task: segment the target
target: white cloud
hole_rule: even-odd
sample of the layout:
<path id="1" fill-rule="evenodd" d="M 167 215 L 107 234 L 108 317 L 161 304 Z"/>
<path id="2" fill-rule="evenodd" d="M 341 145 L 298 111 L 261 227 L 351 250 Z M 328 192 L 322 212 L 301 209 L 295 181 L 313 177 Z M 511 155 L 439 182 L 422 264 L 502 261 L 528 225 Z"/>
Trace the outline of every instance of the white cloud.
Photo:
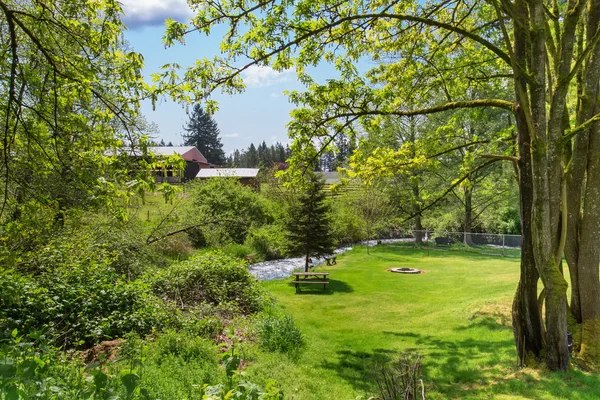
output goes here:
<path id="1" fill-rule="evenodd" d="M 145 26 L 154 26 L 164 24 L 165 19 L 170 18 L 177 20 L 185 20 L 193 14 L 185 0 L 121 0 L 125 14 L 123 20 L 127 27 L 131 29 L 136 29 Z"/>
<path id="2" fill-rule="evenodd" d="M 280 94 L 276 92 L 272 92 L 270 95 L 270 97 L 275 98 L 279 98 L 280 96 Z"/>
<path id="3" fill-rule="evenodd" d="M 240 134 L 236 132 L 235 133 L 227 134 L 222 135 L 222 137 L 227 138 L 236 138 L 240 137 Z"/>
<path id="4" fill-rule="evenodd" d="M 294 71 L 287 70 L 280 72 L 276 71 L 272 68 L 267 66 L 251 66 L 242 73 L 244 81 L 248 87 L 265 87 L 287 81 Z"/>

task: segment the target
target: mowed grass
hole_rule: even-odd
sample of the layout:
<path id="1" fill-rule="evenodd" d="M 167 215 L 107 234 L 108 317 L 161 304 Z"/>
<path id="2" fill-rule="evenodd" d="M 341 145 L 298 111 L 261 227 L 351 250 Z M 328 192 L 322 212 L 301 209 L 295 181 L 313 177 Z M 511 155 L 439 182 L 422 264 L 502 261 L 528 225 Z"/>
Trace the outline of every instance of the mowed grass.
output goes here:
<path id="1" fill-rule="evenodd" d="M 471 253 L 429 251 L 389 245 L 372 248 L 370 256 L 362 246 L 338 257 L 337 266 L 320 266 L 317 270 L 330 272 L 330 289 L 305 288 L 297 296 L 290 279 L 263 283 L 265 287 L 295 320 L 305 335 L 306 347 L 296 356 L 262 353 L 252 355 L 252 364 L 245 373 L 258 380 L 275 379 L 289 399 L 352 399 L 377 393 L 371 373 L 377 364 L 396 358 L 402 351 L 414 351 L 422 355 L 423 372 L 429 399 L 459 398 L 464 399 L 495 398 L 504 399 L 600 399 L 600 380 L 598 376 L 574 370 L 559 375 L 530 369 L 518 370 L 510 319 L 510 305 L 518 281 L 519 259 L 493 257 Z M 419 275 L 394 274 L 386 271 L 394 267 L 415 267 L 427 272 Z"/>

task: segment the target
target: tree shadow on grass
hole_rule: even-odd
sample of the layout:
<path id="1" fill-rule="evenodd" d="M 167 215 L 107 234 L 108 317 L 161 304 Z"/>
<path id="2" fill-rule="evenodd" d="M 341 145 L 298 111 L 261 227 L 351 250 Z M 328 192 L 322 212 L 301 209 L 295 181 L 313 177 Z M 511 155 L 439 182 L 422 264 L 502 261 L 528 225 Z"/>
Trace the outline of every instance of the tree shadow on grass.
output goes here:
<path id="1" fill-rule="evenodd" d="M 333 279 L 329 279 L 326 289 L 324 291 L 322 285 L 315 284 L 313 285 L 300 284 L 300 291 L 295 294 L 299 295 L 331 295 L 335 293 L 351 293 L 355 291 L 350 285 L 343 281 Z M 288 285 L 295 289 L 295 284 L 292 280 Z"/>
<path id="2" fill-rule="evenodd" d="M 576 370 L 571 370 L 566 373 L 555 373 L 530 369 L 519 370 L 516 365 L 516 356 L 513 339 L 495 339 L 486 337 L 485 330 L 496 331 L 507 328 L 491 317 L 474 318 L 468 325 L 453 328 L 458 333 L 471 333 L 470 337 L 459 340 L 452 340 L 439 336 L 421 334 L 417 332 L 401 332 L 383 331 L 383 335 L 392 335 L 405 342 L 404 351 L 422 354 L 422 374 L 428 390 L 441 394 L 443 398 L 469 399 L 476 398 L 494 398 L 500 395 L 530 398 L 600 399 L 600 376 L 586 373 Z M 322 367 L 332 371 L 358 391 L 370 395 L 377 392 L 373 374 L 378 365 L 397 359 L 401 352 L 394 349 L 377 348 L 370 351 L 341 350 L 337 352 L 335 358 L 322 362 Z"/>
<path id="3" fill-rule="evenodd" d="M 554 373 L 532 369 L 518 370 L 516 363 L 516 353 L 513 340 L 486 340 L 485 338 L 473 337 L 461 340 L 447 340 L 429 335 L 422 335 L 411 332 L 382 332 L 413 341 L 424 354 L 422 370 L 429 387 L 442 394 L 446 398 L 493 398 L 499 395 L 513 396 L 517 395 L 533 399 L 539 398 L 596 399 L 600 398 L 600 376 L 588 374 L 577 370 L 571 370 L 566 373 Z M 508 328 L 499 323 L 493 318 L 478 318 L 468 325 L 455 328 L 458 333 L 474 329 L 474 333 L 481 332 L 481 327 L 494 331 Z M 514 354 L 514 359 L 510 358 Z"/>
<path id="4" fill-rule="evenodd" d="M 336 352 L 337 360 L 328 360 L 323 362 L 321 367 L 332 370 L 340 377 L 352 385 L 355 390 L 368 394 L 372 394 L 376 390 L 376 386 L 374 378 L 374 372 L 378 366 L 385 364 L 393 360 L 397 353 L 396 351 L 388 349 L 375 349 L 371 352 L 345 350 Z"/>

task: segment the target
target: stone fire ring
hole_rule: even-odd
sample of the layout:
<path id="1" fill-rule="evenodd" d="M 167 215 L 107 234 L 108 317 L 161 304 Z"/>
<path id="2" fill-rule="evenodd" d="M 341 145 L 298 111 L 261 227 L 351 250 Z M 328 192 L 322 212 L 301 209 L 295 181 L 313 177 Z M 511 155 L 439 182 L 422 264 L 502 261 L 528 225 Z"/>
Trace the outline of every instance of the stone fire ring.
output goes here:
<path id="1" fill-rule="evenodd" d="M 420 270 L 415 268 L 409 268 L 403 267 L 405 268 L 394 268 L 388 269 L 389 272 L 407 274 L 420 274 L 424 272 Z"/>

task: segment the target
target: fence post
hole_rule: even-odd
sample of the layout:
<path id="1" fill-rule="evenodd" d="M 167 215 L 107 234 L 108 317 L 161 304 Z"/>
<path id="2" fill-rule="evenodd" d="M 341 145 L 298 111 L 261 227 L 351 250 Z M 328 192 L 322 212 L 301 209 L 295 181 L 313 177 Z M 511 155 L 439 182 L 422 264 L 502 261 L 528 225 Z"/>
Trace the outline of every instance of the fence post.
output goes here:
<path id="1" fill-rule="evenodd" d="M 463 242 L 466 247 L 467 245 L 467 233 L 465 230 L 463 233 Z"/>
<path id="2" fill-rule="evenodd" d="M 506 235 L 502 234 L 502 255 L 504 258 L 505 254 L 505 236 Z"/>

